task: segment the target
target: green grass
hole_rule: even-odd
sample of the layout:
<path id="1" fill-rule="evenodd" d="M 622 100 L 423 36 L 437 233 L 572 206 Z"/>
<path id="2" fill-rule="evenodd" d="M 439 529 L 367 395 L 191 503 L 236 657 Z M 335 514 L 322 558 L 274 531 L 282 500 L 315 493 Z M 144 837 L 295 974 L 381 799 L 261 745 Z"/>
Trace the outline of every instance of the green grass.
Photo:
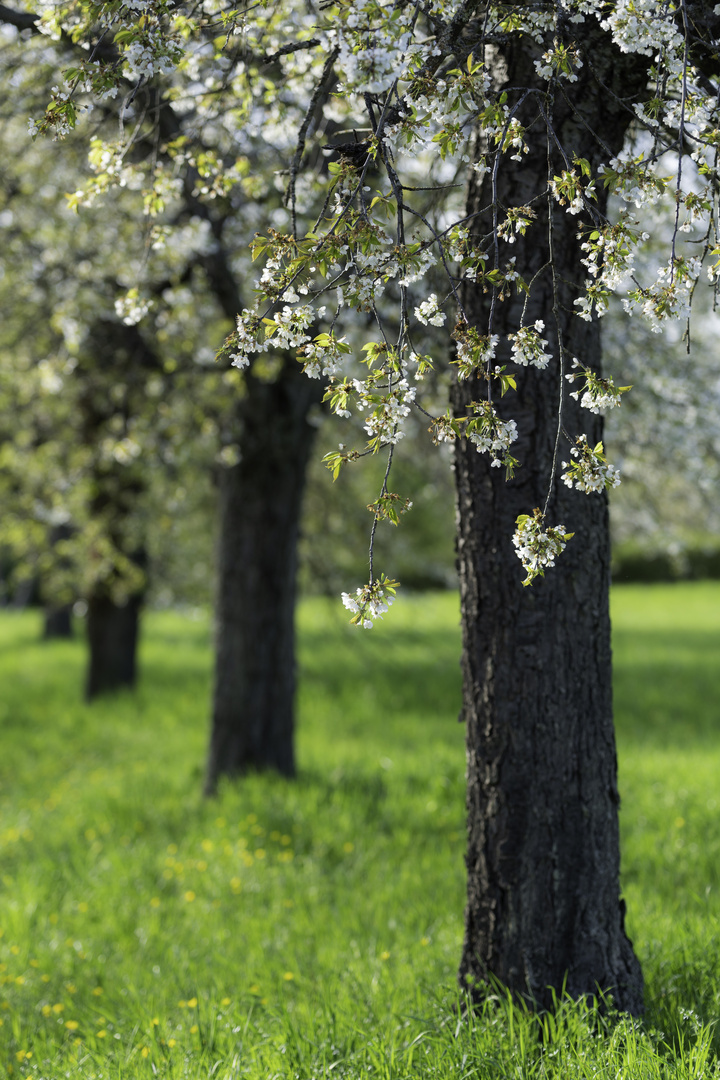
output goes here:
<path id="1" fill-rule="evenodd" d="M 166 613 L 148 616 L 143 645 L 140 690 L 89 706 L 80 703 L 83 655 L 81 642 L 42 644 L 35 613 L 0 614 L 0 1075 L 124 1078 L 343 1078 L 666 1077 L 715 1077 L 719 1039 L 712 1025 L 720 1009 L 720 660 L 720 584 L 616 588 L 613 601 L 625 892 L 629 925 L 648 980 L 646 1022 L 608 1022 L 586 1007 L 564 1003 L 553 1017 L 532 1018 L 496 994 L 472 1020 L 461 1018 L 454 978 L 462 937 L 464 817 L 457 597 L 447 595 L 406 599 L 370 634 L 351 629 L 337 606 L 315 598 L 300 608 L 300 778 L 292 785 L 271 777 L 252 777 L 209 802 L 200 799 L 211 665 L 209 621 Z"/>

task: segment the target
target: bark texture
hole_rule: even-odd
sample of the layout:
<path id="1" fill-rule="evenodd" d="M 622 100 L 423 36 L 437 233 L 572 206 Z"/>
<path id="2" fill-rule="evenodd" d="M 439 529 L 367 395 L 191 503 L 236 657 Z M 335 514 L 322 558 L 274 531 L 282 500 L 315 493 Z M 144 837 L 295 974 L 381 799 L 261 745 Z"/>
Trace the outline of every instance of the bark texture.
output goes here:
<path id="1" fill-rule="evenodd" d="M 315 429 L 308 419 L 309 410 L 322 399 L 322 385 L 304 375 L 294 357 L 289 357 L 274 381 L 264 381 L 251 373 L 247 375 L 244 393 L 238 404 L 239 464 L 221 471 L 218 478 L 220 510 L 219 577 L 216 611 L 216 659 L 212 725 L 206 775 L 206 793 L 213 794 L 221 775 L 234 776 L 250 770 L 274 769 L 287 777 L 295 774 L 294 732 L 295 659 L 294 654 L 294 619 L 299 521 L 306 469 Z"/>
<path id="2" fill-rule="evenodd" d="M 551 219 L 556 288 L 551 270 L 547 201 L 533 202 L 539 220 L 524 238 L 502 250 L 501 262 L 516 255 L 518 271 L 528 283 L 539 271 L 523 323 L 543 319 L 554 357 L 548 370 L 519 369 L 518 391 L 497 404 L 500 415 L 517 420 L 520 437 L 512 449 L 523 465 L 511 482 L 471 446 L 459 444 L 456 453 L 458 547 L 463 633 L 464 716 L 467 727 L 468 829 L 468 897 L 460 979 L 478 989 L 490 974 L 519 995 L 544 1008 L 564 989 L 574 997 L 611 992 L 616 1007 L 635 1013 L 642 1011 L 642 975 L 625 930 L 619 883 L 618 796 L 611 693 L 611 657 L 608 601 L 610 561 L 607 498 L 575 491 L 556 481 L 548 509 L 548 524 L 564 523 L 575 535 L 553 569 L 531 587 L 522 588 L 522 570 L 511 543 L 517 515 L 545 505 L 558 425 L 558 401 L 563 394 L 563 425 L 572 437 L 585 431 L 592 445 L 602 437 L 602 421 L 568 398 L 569 384 L 563 380 L 573 357 L 600 371 L 599 325 L 577 319 L 572 308 L 584 280 L 577 220 L 555 205 Z M 615 153 L 620 149 L 630 114 L 593 79 L 587 55 L 580 81 L 569 89 L 572 101 L 558 94 L 552 108 L 552 125 L 565 150 L 598 164 L 597 131 Z M 549 165 L 555 175 L 565 167 L 546 131 L 535 97 L 530 97 L 517 114 L 529 128 L 530 151 L 515 168 L 506 158 L 498 173 L 498 199 L 504 207 L 527 204 L 542 189 Z M 621 57 L 598 29 L 587 43 L 593 71 L 617 95 L 641 95 L 646 76 L 638 58 Z M 503 54 L 507 86 L 537 86 L 531 55 L 514 44 Z M 504 338 L 519 325 L 523 300 L 512 297 L 496 305 L 492 330 Z M 468 286 L 464 297 L 471 324 L 487 329 L 490 297 Z M 486 384 L 470 379 L 454 389 L 454 410 L 463 416 L 470 401 L 486 396 Z M 488 182 L 470 189 L 468 211 L 477 214 L 492 201 Z M 486 212 L 473 226 L 485 236 L 493 223 Z M 560 372 L 557 326 L 565 343 L 566 369 Z M 569 459 L 569 444 L 563 438 L 558 460 Z"/>

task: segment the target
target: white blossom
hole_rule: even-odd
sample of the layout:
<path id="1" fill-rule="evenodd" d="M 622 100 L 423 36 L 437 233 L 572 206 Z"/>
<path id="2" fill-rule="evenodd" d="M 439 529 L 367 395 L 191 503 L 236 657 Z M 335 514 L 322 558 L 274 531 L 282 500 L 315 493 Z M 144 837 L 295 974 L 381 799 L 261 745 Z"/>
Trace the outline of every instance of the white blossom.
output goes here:
<path id="1" fill-rule="evenodd" d="M 437 295 L 433 293 L 415 309 L 415 315 L 418 320 L 425 325 L 429 325 L 442 326 L 446 320 L 446 314 L 439 309 L 438 304 Z"/>
<path id="2" fill-rule="evenodd" d="M 552 358 L 552 354 L 547 351 L 548 341 L 540 336 L 545 326 L 544 321 L 538 319 L 532 327 L 522 327 L 514 334 L 509 334 L 508 339 L 512 342 L 511 355 L 514 362 L 522 366 L 533 366 L 544 370 Z"/>

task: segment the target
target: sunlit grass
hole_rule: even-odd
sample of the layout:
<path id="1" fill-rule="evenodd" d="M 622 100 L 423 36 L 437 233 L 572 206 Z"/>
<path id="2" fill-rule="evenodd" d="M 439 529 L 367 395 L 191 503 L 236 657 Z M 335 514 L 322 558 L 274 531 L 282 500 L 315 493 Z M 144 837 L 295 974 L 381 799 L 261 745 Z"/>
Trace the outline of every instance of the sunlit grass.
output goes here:
<path id="1" fill-rule="evenodd" d="M 354 1077 L 697 1077 L 714 1075 L 712 1022 L 720 1009 L 718 782 L 720 771 L 720 584 L 618 589 L 614 595 L 616 688 L 623 804 L 624 880 L 630 931 L 647 974 L 646 1024 L 608 1024 L 578 1005 L 539 1022 L 496 996 L 472 1022 L 461 1020 L 454 980 L 461 942 L 464 895 L 464 788 L 457 597 L 450 595 L 411 598 L 369 634 L 349 628 L 342 611 L 318 598 L 301 607 L 299 780 L 290 785 L 271 777 L 252 777 L 207 803 L 200 796 L 211 667 L 209 620 L 159 612 L 146 619 L 139 692 L 87 706 L 80 702 L 83 655 L 81 642 L 42 644 L 36 613 L 0 614 L 0 886 L 0 1073 L 47 1077 Z"/>

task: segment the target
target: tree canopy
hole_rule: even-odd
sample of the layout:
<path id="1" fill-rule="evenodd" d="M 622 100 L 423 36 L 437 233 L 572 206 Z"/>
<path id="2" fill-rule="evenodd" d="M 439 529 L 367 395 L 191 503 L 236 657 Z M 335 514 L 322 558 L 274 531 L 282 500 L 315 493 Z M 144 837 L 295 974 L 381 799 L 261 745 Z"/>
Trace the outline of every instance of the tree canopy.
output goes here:
<path id="1" fill-rule="evenodd" d="M 212 4 L 179 5 L 148 0 L 99 4 L 72 1 L 24 13 L 2 10 L 3 19 L 71 46 L 75 52 L 44 113 L 30 119 L 30 133 L 65 136 L 83 111 L 118 105 L 121 124 L 116 140 L 92 139 L 93 178 L 72 196 L 78 207 L 116 183 L 141 187 L 150 232 L 162 233 L 162 213 L 183 169 L 193 169 L 199 193 L 243 201 L 245 239 L 262 269 L 252 302 L 241 310 L 225 351 L 239 368 L 262 362 L 268 348 L 295 350 L 308 376 L 327 380 L 330 404 L 336 413 L 362 412 L 367 439 L 364 448 L 339 447 L 327 460 L 334 470 L 363 453 L 387 452 L 389 465 L 411 409 L 425 411 L 435 441 L 467 439 L 510 477 L 523 464 L 515 455 L 519 422 L 497 410 L 498 398 L 515 390 L 518 369 L 558 364 L 583 408 L 597 414 L 617 406 L 626 388 L 599 374 L 584 356 L 571 356 L 556 328 L 526 316 L 529 298 L 555 270 L 552 257 L 528 280 L 516 265 L 514 243 L 540 229 L 550 238 L 558 214 L 571 214 L 582 242 L 583 281 L 571 302 L 578 319 L 602 316 L 614 291 L 623 288 L 626 310 L 641 313 L 657 331 L 671 318 L 686 317 L 704 265 L 713 288 L 720 264 L 715 215 L 718 147 L 717 40 L 720 18 L 709 4 L 652 0 L 630 4 L 572 0 L 567 4 L 387 3 L 371 0 L 319 5 L 293 3 L 221 10 Z M 547 480 L 548 494 L 557 480 L 588 494 L 618 485 L 618 471 L 583 430 L 567 430 L 559 405 L 555 461 Z M 437 362 L 424 347 L 425 327 L 443 324 L 454 311 L 452 369 L 459 380 L 479 372 L 486 389 L 459 416 L 422 397 L 425 381 Z M 520 515 L 513 540 L 529 581 L 554 562 L 571 536 L 572 522 L 550 524 L 547 502 Z M 603 130 L 592 130 L 592 155 L 577 155 L 572 127 L 587 125 L 582 100 L 593 88 L 626 115 L 630 141 L 620 153 L 607 144 Z M 665 199 L 675 206 L 674 228 L 661 258 L 637 271 L 637 255 L 651 237 L 644 222 L 647 209 Z M 499 194 L 499 176 L 522 172 L 530 140 L 542 130 L 549 168 L 525 181 L 522 200 L 509 206 Z M 365 626 L 385 608 L 392 591 L 371 568 L 370 584 L 345 600 Z M 485 325 L 469 320 L 461 286 L 472 281 L 490 297 Z M 408 502 L 389 489 L 387 476 L 374 506 L 375 520 L 396 520 Z M 498 307 L 516 293 L 526 298 L 512 332 L 496 333 Z M 632 62 L 633 78 L 616 87 L 601 51 L 607 46 Z M 484 185 L 486 204 L 468 216 L 459 194 L 468 175 Z M 507 53 L 520 42 L 528 60 L 506 86 Z M 359 311 L 365 339 L 359 351 L 347 336 Z M 270 198 L 272 208 L 251 240 L 255 210 Z M 621 209 L 610 218 L 599 192 L 613 192 Z M 556 120 L 567 104 L 570 121 Z"/>

